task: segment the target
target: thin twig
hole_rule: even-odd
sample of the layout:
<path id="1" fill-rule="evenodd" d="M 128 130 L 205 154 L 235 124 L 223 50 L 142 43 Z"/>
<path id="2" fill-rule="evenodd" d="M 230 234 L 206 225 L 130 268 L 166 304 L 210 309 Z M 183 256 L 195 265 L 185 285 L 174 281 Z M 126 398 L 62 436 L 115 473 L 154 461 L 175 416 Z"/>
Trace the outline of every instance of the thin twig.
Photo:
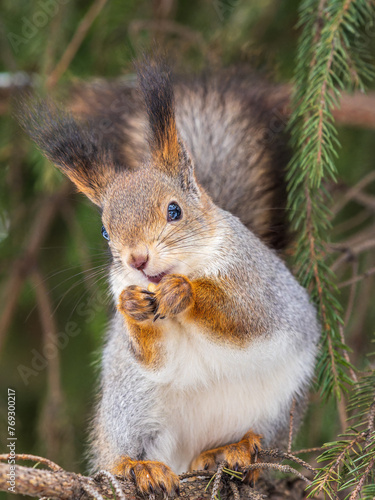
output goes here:
<path id="1" fill-rule="evenodd" d="M 250 498 L 252 500 L 261 500 L 269 498 L 267 496 L 260 493 L 256 490 L 254 490 L 248 486 L 247 487 L 247 492 L 248 498 Z"/>
<path id="2" fill-rule="evenodd" d="M 352 314 L 353 307 L 354 303 L 356 288 L 356 283 L 355 280 L 352 284 L 350 291 L 348 302 L 346 307 L 346 311 L 344 319 L 344 323 L 345 327 L 347 327 Z M 355 278 L 358 274 L 359 265 L 358 261 L 354 261 L 352 265 L 352 277 Z"/>
<path id="3" fill-rule="evenodd" d="M 99 14 L 107 2 L 107 0 L 95 0 L 86 14 L 83 18 L 60 60 L 50 75 L 47 80 L 47 86 L 50 90 L 54 86 L 69 66 L 75 55 L 82 43 L 88 31 Z"/>
<path id="4" fill-rule="evenodd" d="M 358 496 L 361 491 L 364 484 L 369 474 L 373 468 L 375 464 L 375 455 L 369 463 L 368 466 L 364 472 L 363 471 L 362 476 L 351 496 L 349 500 L 355 500 Z"/>
<path id="5" fill-rule="evenodd" d="M 350 360 L 348 352 L 345 348 L 343 352 L 344 357 L 347 362 L 349 366 L 349 370 L 351 378 L 355 382 L 359 381 L 358 380 L 357 376 L 352 366 L 353 366 Z M 345 344 L 346 346 L 345 342 L 344 327 L 340 323 L 339 328 L 339 332 L 341 340 L 344 346 Z M 347 425 L 343 425 L 345 426 L 342 426 L 342 430 L 346 429 Z M 345 415 L 344 419 L 347 420 L 346 411 L 345 411 L 344 415 Z"/>
<path id="6" fill-rule="evenodd" d="M 239 491 L 237 486 L 234 482 L 230 481 L 229 484 L 230 487 L 232 491 L 234 500 L 240 500 L 240 496 Z"/>
<path id="7" fill-rule="evenodd" d="M 342 198 L 332 207 L 331 212 L 333 216 L 334 216 L 343 209 L 346 204 L 350 201 L 369 184 L 375 181 L 375 171 L 372 171 L 364 177 L 358 183 L 348 190 Z"/>
<path id="8" fill-rule="evenodd" d="M 25 277 L 23 262 L 19 259 L 14 265 L 13 271 L 5 286 L 3 295 L 5 304 L 3 308 L 0 320 L 0 352 L 1 352 L 7 331 L 10 325 L 17 306 L 18 299 Z"/>
<path id="9" fill-rule="evenodd" d="M 346 254 L 342 255 L 332 264 L 331 269 L 334 272 L 344 263 L 351 259 L 355 258 L 362 253 L 372 249 L 375 247 L 375 238 L 371 238 L 360 243 L 359 244 L 347 249 Z"/>
<path id="10" fill-rule="evenodd" d="M 204 39 L 200 33 L 189 28 L 188 27 L 171 20 L 167 20 L 133 20 L 128 27 L 128 31 L 131 39 L 133 39 L 137 36 L 140 31 L 145 30 L 157 31 L 166 32 L 175 35 L 177 35 L 193 43 L 199 44 L 202 48 L 204 45 Z"/>
<path id="11" fill-rule="evenodd" d="M 358 357 L 363 345 L 367 345 L 364 337 L 366 330 L 364 327 L 369 312 L 372 306 L 374 293 L 375 274 L 371 274 L 367 279 L 362 281 L 359 286 L 358 298 L 355 310 L 355 314 L 352 319 L 351 326 L 351 345 L 352 345 L 357 347 L 352 354 L 352 358 L 355 365 L 358 365 Z M 363 259 L 363 263 L 364 269 L 369 269 L 375 265 L 375 252 L 368 252 Z"/>
<path id="12" fill-rule="evenodd" d="M 309 464 L 303 460 L 298 457 L 295 456 L 294 453 L 286 453 L 277 449 L 272 449 L 274 450 L 261 450 L 259 453 L 260 456 L 269 456 L 273 458 L 278 458 L 290 460 L 295 462 L 296 463 L 313 472 L 316 473 L 316 470 Z"/>
<path id="13" fill-rule="evenodd" d="M 181 481 L 182 480 L 187 479 L 195 477 L 203 477 L 209 479 L 213 478 L 212 477 L 215 473 L 215 471 L 205 470 L 197 470 L 193 471 L 184 473 L 179 476 Z"/>
<path id="14" fill-rule="evenodd" d="M 259 463 L 250 464 L 245 470 L 246 472 L 250 470 L 261 469 L 273 469 L 281 471 L 286 473 L 290 473 L 294 474 L 301 479 L 311 485 L 311 481 L 298 471 L 292 467 L 288 465 L 284 465 L 271 463 L 261 463 L 257 462 Z"/>
<path id="15" fill-rule="evenodd" d="M 293 436 L 293 432 L 294 414 L 296 401 L 295 398 L 293 398 L 292 403 L 290 410 L 289 432 L 288 445 L 287 449 L 289 454 L 290 452 L 291 454 Z"/>
<path id="16" fill-rule="evenodd" d="M 366 227 L 354 233 L 354 235 L 349 238 L 338 243 L 330 243 L 326 245 L 327 250 L 331 253 L 338 253 L 348 254 L 349 258 L 354 258 L 354 255 L 351 255 L 352 249 L 372 239 L 375 233 L 375 224 L 369 224 L 371 225 L 366 225 Z"/>
<path id="17" fill-rule="evenodd" d="M 95 480 L 99 480 L 103 478 L 104 476 L 108 480 L 110 484 L 114 489 L 116 493 L 116 499 L 119 500 L 126 500 L 126 498 L 122 489 L 121 485 L 114 475 L 112 474 L 108 471 L 104 470 L 100 470 L 94 477 Z"/>
<path id="18" fill-rule="evenodd" d="M 62 25 L 63 27 L 63 17 L 67 9 L 65 4 L 61 2 L 58 9 L 57 13 L 53 17 L 49 25 L 48 34 L 48 42 L 45 46 L 43 57 L 42 68 L 42 74 L 48 74 L 51 72 L 56 59 L 56 49 L 58 45 L 58 42 L 63 32 Z"/>
<path id="19" fill-rule="evenodd" d="M 338 404 L 338 406 L 337 404 L 341 431 L 343 433 L 345 432 L 348 426 L 348 416 L 346 406 L 346 401 L 344 397 L 344 396 L 339 399 Z M 345 359 L 346 359 L 345 352 L 345 350 L 341 350 L 344 355 Z M 340 337 L 343 339 L 343 336 Z M 339 326 L 339 330 L 340 332 L 340 328 Z"/>
<path id="20" fill-rule="evenodd" d="M 375 274 L 375 267 L 372 267 L 363 273 L 359 275 L 352 277 L 352 278 L 342 282 L 337 285 L 338 289 L 351 285 L 360 281 Z"/>
<path id="21" fill-rule="evenodd" d="M 37 306 L 42 328 L 44 345 L 50 345 L 55 347 L 55 354 L 48 357 L 47 373 L 48 377 L 49 398 L 57 404 L 61 404 L 62 399 L 62 395 L 60 373 L 60 362 L 57 344 L 57 328 L 53 316 L 53 309 L 48 291 L 46 287 L 45 280 L 38 270 L 35 270 L 32 275 L 32 279 L 36 295 Z"/>
<path id="22" fill-rule="evenodd" d="M 96 500 L 104 500 L 104 498 L 94 485 L 82 480 L 81 482 L 81 486 L 83 490 Z"/>
<path id="23" fill-rule="evenodd" d="M 85 273 L 84 285 L 87 286 L 88 290 L 92 292 L 98 292 L 97 284 L 90 271 L 93 267 L 86 239 L 83 234 L 72 206 L 68 205 L 62 207 L 62 214 L 66 222 L 67 228 L 71 231 L 72 240 L 76 242 L 76 248 L 79 255 L 79 259 L 83 270 Z"/>
<path id="24" fill-rule="evenodd" d="M 350 236 L 347 240 L 343 240 L 337 243 L 330 243 L 326 245 L 328 249 L 333 252 L 342 252 L 340 253 L 350 252 L 351 248 L 359 245 L 367 241 L 373 237 L 375 233 L 375 224 L 374 223 L 367 225 L 362 229 L 355 232 L 353 236 Z"/>
<path id="25" fill-rule="evenodd" d="M 371 405 L 368 417 L 368 436 L 370 437 L 374 431 L 375 421 L 374 423 L 375 417 L 375 400 L 374 400 Z"/>
<path id="26" fill-rule="evenodd" d="M 49 467 L 51 470 L 56 471 L 63 471 L 62 467 L 50 460 L 39 456 L 28 454 L 15 454 L 14 459 L 18 461 L 18 460 L 25 461 L 31 461 L 35 462 L 40 463 Z M 9 455 L 7 454 L 1 454 L 0 457 L 0 461 L 5 460 L 3 461 L 8 461 Z"/>
<path id="27" fill-rule="evenodd" d="M 45 447 L 47 457 L 56 458 L 63 455 L 65 450 L 69 450 L 69 443 L 73 445 L 72 427 L 67 417 L 66 406 L 63 395 L 60 371 L 60 351 L 57 325 L 54 319 L 53 308 L 49 292 L 46 285 L 46 280 L 36 268 L 31 275 L 36 297 L 36 305 L 40 320 L 43 337 L 43 346 L 44 352 L 48 354 L 46 360 L 47 394 L 40 417 L 39 426 L 39 432 Z"/>
<path id="28" fill-rule="evenodd" d="M 354 282 L 351 287 L 347 306 L 346 307 L 346 311 L 344 321 L 345 328 L 347 328 L 353 310 L 356 288 L 356 282 Z M 352 379 L 355 383 L 358 380 L 351 363 L 348 352 L 345 348 L 343 352 L 344 357 L 347 362 L 349 366 L 349 371 Z M 346 345 L 344 331 L 344 327 L 341 323 L 339 326 L 339 332 L 341 339 L 343 345 Z M 353 277 L 357 277 L 359 265 L 358 261 L 353 261 Z M 347 421 L 345 418 L 345 424 L 342 428 L 342 430 L 345 430 L 347 426 Z"/>
<path id="29" fill-rule="evenodd" d="M 35 264 L 42 243 L 47 234 L 56 214 L 58 208 L 71 190 L 71 185 L 65 182 L 61 189 L 52 195 L 45 198 L 34 218 L 26 245 L 22 256 L 16 260 L 10 272 L 10 276 L 4 288 L 3 299 L 1 302 L 5 304 L 2 310 L 0 320 L 0 353 L 5 337 L 6 333 L 14 315 L 19 295 L 22 289 L 22 285 Z"/>
<path id="30" fill-rule="evenodd" d="M 294 455 L 305 454 L 318 452 L 319 453 L 323 451 L 325 449 L 322 447 L 313 447 L 311 448 L 301 449 L 293 452 Z"/>
<path id="31" fill-rule="evenodd" d="M 325 486 L 330 480 L 332 472 L 338 467 L 341 461 L 347 452 L 348 450 L 352 449 L 355 445 L 357 443 L 362 439 L 364 439 L 365 434 L 364 433 L 360 433 L 347 445 L 339 455 L 335 461 L 324 475 L 325 477 L 319 487 L 318 493 L 322 492 Z"/>
<path id="32" fill-rule="evenodd" d="M 211 500 L 217 500 L 217 495 L 219 490 L 224 468 L 227 462 L 223 461 L 219 464 L 219 465 L 216 472 L 211 496 Z"/>
<path id="33" fill-rule="evenodd" d="M 340 223 L 335 225 L 332 230 L 332 235 L 340 235 L 360 226 L 364 222 L 368 219 L 374 215 L 366 209 L 363 209 L 357 214 L 347 219 Z"/>
<path id="34" fill-rule="evenodd" d="M 354 200 L 368 209 L 372 212 L 374 212 L 375 210 L 375 196 L 362 192 L 358 192 L 353 198 Z"/>

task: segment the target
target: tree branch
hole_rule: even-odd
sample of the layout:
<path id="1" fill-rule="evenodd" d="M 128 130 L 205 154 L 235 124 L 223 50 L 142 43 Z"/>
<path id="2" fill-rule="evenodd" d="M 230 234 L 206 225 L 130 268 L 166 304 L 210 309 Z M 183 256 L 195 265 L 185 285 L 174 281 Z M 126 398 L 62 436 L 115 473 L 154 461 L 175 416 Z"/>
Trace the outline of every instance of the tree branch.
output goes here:
<path id="1" fill-rule="evenodd" d="M 0 303 L 4 304 L 1 312 L 0 327 L 0 353 L 6 332 L 12 319 L 23 284 L 26 278 L 34 266 L 41 245 L 54 219 L 59 207 L 66 198 L 67 194 L 71 191 L 71 185 L 65 182 L 61 189 L 52 195 L 45 198 L 40 207 L 35 217 L 29 233 L 29 237 L 22 256 L 16 260 L 13 267 L 10 271 L 10 276 L 4 288 L 3 299 Z"/>
<path id="2" fill-rule="evenodd" d="M 57 82 L 69 66 L 85 37 L 92 24 L 107 2 L 107 0 L 95 0 L 91 7 L 83 18 L 76 31 L 73 37 L 60 60 L 48 78 L 47 83 L 47 88 L 52 88 Z"/>
<path id="3" fill-rule="evenodd" d="M 13 455 L 13 460 L 29 460 L 41 463 L 53 470 L 33 468 L 4 463 L 0 463 L 0 490 L 36 497 L 46 497 L 52 499 L 69 500 L 107 499 L 144 500 L 144 496 L 138 493 L 133 482 L 115 476 L 105 471 L 101 471 L 92 477 L 65 471 L 56 464 L 44 458 L 31 455 Z M 287 491 L 290 500 L 302 500 L 304 496 L 304 490 L 309 480 L 299 472 L 287 465 L 259 462 L 251 464 L 250 469 L 275 469 L 283 472 L 296 474 L 297 479 L 278 480 L 278 485 L 275 489 L 275 480 L 263 478 L 257 481 L 256 489 L 251 489 L 239 479 L 232 476 L 222 463 L 221 471 L 195 471 L 180 475 L 180 497 L 192 500 L 200 500 L 211 499 L 219 490 L 221 500 L 252 498 L 262 498 L 265 493 L 270 500 L 279 500 L 285 497 Z M 283 453 L 276 450 L 264 450 L 263 454 L 274 458 L 296 460 L 293 455 Z M 313 470 L 309 465 L 297 458 L 298 463 L 305 465 L 308 469 Z M 0 455 L 0 460 L 9 460 L 9 455 Z M 210 481 L 215 475 L 215 482 Z"/>

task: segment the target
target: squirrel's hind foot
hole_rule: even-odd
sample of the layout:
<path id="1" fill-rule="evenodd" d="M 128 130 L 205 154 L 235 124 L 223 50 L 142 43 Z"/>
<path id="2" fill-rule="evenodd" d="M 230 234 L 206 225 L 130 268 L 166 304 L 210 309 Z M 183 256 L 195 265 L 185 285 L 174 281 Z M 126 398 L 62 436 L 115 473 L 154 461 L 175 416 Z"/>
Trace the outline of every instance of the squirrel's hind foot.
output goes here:
<path id="1" fill-rule="evenodd" d="M 246 470 L 248 466 L 256 462 L 258 453 L 261 449 L 260 441 L 262 437 L 252 431 L 248 431 L 239 442 L 203 452 L 191 463 L 190 470 L 214 470 L 222 461 L 226 461 L 226 468 L 236 471 Z M 243 481 L 252 486 L 259 475 L 259 471 L 254 469 L 248 471 L 244 476 Z"/>
<path id="2" fill-rule="evenodd" d="M 171 495 L 175 494 L 179 496 L 180 492 L 179 487 L 179 478 L 170 468 L 161 462 L 155 461 L 147 461 L 133 460 L 126 456 L 123 456 L 113 468 L 112 473 L 126 478 L 135 482 L 138 489 L 141 493 L 149 495 L 155 493 Z"/>

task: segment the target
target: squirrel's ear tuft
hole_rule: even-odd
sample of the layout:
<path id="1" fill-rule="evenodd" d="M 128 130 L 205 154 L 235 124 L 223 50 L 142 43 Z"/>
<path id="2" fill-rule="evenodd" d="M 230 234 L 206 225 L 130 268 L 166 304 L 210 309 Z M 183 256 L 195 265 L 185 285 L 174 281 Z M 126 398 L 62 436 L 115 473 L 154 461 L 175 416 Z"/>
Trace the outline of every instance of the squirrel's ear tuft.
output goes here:
<path id="1" fill-rule="evenodd" d="M 16 116 L 21 125 L 47 158 L 51 161 L 66 175 L 74 182 L 78 189 L 99 206 L 106 187 L 109 181 L 113 179 L 116 173 L 116 168 L 113 163 L 109 149 L 89 125 L 77 122 L 71 115 L 61 111 L 54 103 L 48 100 L 40 101 L 25 99 L 17 106 Z"/>
<path id="2" fill-rule="evenodd" d="M 145 102 L 150 128 L 150 135 L 149 142 L 154 166 L 180 181 L 182 188 L 198 194 L 199 190 L 195 179 L 192 161 L 182 141 L 177 132 L 175 116 L 174 96 L 171 73 L 169 68 L 163 59 L 151 59 L 144 57 L 141 63 L 136 64 L 140 86 Z"/>
<path id="3" fill-rule="evenodd" d="M 150 146 L 153 159 L 157 166 L 165 170 L 171 174 L 177 173 L 181 152 L 181 146 L 178 138 L 175 119 L 174 100 L 174 96 L 170 70 L 163 60 L 152 60 L 145 57 L 142 62 L 137 64 L 137 68 L 139 83 L 145 102 L 150 128 Z"/>

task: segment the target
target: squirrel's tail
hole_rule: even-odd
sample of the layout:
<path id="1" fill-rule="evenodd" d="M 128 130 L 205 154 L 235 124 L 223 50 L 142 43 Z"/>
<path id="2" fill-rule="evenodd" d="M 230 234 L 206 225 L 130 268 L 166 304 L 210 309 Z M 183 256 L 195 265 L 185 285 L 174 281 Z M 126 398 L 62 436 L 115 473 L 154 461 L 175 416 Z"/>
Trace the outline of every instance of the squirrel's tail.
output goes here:
<path id="1" fill-rule="evenodd" d="M 289 151 L 285 134 L 286 117 L 285 110 L 285 103 L 275 99 L 275 88 L 251 74 L 244 74 L 233 70 L 198 79 L 189 83 L 176 83 L 177 126 L 195 161 L 195 167 L 198 180 L 210 194 L 216 204 L 240 218 L 243 223 L 271 247 L 279 250 L 285 248 L 289 240 L 286 212 L 286 193 L 285 168 L 289 160 Z"/>
<path id="2" fill-rule="evenodd" d="M 251 74 L 236 70 L 232 70 L 193 78 L 175 78 L 173 82 L 175 112 L 178 133 L 185 143 L 194 162 L 197 179 L 211 196 L 217 205 L 239 217 L 243 223 L 272 248 L 279 250 L 284 248 L 289 240 L 286 207 L 285 167 L 290 157 L 284 132 L 286 120 L 285 107 L 285 98 L 276 99 L 277 89 Z M 74 89 L 71 105 L 72 112 L 103 124 L 102 133 L 113 146 L 113 155 L 129 167 L 136 166 L 149 154 L 147 136 L 148 120 L 143 96 L 135 80 L 110 82 L 104 81 L 91 85 L 80 85 Z"/>

